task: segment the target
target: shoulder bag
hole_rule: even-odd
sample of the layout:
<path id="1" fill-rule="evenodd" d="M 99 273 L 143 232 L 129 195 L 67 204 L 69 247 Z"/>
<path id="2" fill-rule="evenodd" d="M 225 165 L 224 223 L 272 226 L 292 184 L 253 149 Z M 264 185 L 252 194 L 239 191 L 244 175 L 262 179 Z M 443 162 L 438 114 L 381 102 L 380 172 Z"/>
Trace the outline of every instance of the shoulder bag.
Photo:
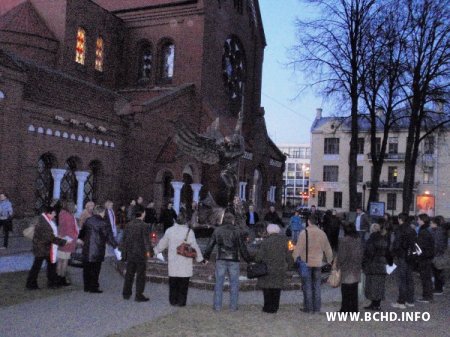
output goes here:
<path id="1" fill-rule="evenodd" d="M 309 276 L 309 268 L 307 264 L 308 262 L 308 249 L 309 251 L 308 242 L 308 231 L 309 230 L 305 229 L 306 241 L 306 259 L 304 262 L 299 256 L 297 259 L 297 263 L 299 270 L 298 270 L 300 275 L 303 277 L 305 277 Z"/>
<path id="2" fill-rule="evenodd" d="M 182 244 L 180 244 L 177 248 L 177 254 L 188 258 L 195 258 L 197 257 L 197 253 L 195 249 L 189 244 L 187 242 L 188 236 L 191 229 L 192 228 L 189 228 L 184 240 Z"/>
<path id="3" fill-rule="evenodd" d="M 336 264 L 336 260 L 335 260 L 332 266 L 332 268 L 330 276 L 328 278 L 327 282 L 331 287 L 336 288 L 340 286 L 341 282 L 341 274 L 340 270 L 337 269 Z"/>
<path id="4" fill-rule="evenodd" d="M 256 278 L 264 276 L 268 274 L 268 270 L 267 265 L 263 262 L 259 262 L 261 263 L 251 263 L 247 265 L 247 278 L 250 279 Z"/>

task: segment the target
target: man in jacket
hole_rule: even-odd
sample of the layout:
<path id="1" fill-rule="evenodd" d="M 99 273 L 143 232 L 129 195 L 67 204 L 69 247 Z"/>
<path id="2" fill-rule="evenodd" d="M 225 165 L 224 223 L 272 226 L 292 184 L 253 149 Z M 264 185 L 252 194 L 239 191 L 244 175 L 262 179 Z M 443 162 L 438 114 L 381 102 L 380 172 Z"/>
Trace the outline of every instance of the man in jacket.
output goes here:
<path id="1" fill-rule="evenodd" d="M 369 230 L 370 225 L 368 217 L 362 210 L 359 206 L 356 210 L 356 213 L 355 226 L 359 236 L 360 236 L 362 244 L 364 248 L 365 242 L 365 238 L 366 234 Z"/>
<path id="2" fill-rule="evenodd" d="M 284 225 L 281 219 L 275 209 L 275 206 L 271 205 L 269 209 L 269 212 L 265 214 L 264 221 L 265 221 L 270 224 L 276 224 L 282 227 L 284 227 Z"/>
<path id="3" fill-rule="evenodd" d="M 250 205 L 247 213 L 246 214 L 246 225 L 250 228 L 254 228 L 257 223 L 259 222 L 259 218 L 258 213 L 254 211 L 254 206 L 252 205 Z"/>
<path id="4" fill-rule="evenodd" d="M 34 290 L 39 289 L 37 281 L 40 269 L 44 260 L 47 262 L 47 286 L 50 288 L 56 288 L 58 285 L 58 280 L 56 270 L 56 263 L 58 246 L 64 246 L 68 241 L 64 239 L 57 237 L 57 227 L 55 222 L 56 212 L 51 206 L 39 217 L 38 223 L 36 225 L 33 237 L 33 247 L 34 261 L 27 278 L 26 287 L 29 290 Z"/>
<path id="5" fill-rule="evenodd" d="M 432 268 L 432 260 L 434 256 L 434 240 L 429 228 L 430 228 L 430 217 L 426 214 L 419 214 L 418 218 L 419 230 L 418 234 L 417 243 L 422 251 L 422 252 L 418 257 L 418 267 L 420 275 L 423 290 L 422 297 L 416 301 L 423 303 L 429 303 L 433 298 Z"/>
<path id="6" fill-rule="evenodd" d="M 234 311 L 238 310 L 239 277 L 240 271 L 239 255 L 248 263 L 250 260 L 250 256 L 244 243 L 238 227 L 235 224 L 235 218 L 233 214 L 226 212 L 223 218 L 222 225 L 215 229 L 211 237 L 203 255 L 205 260 L 209 260 L 214 247 L 217 243 L 218 248 L 217 251 L 215 275 L 216 281 L 214 291 L 214 310 L 220 311 L 222 307 L 223 288 L 226 272 L 229 276 L 230 286 L 230 310 Z"/>
<path id="7" fill-rule="evenodd" d="M 13 210 L 11 202 L 7 198 L 6 194 L 2 193 L 0 193 L 0 227 L 3 227 L 4 239 L 4 243 L 3 247 L 0 247 L 0 249 L 5 249 L 8 247 L 9 233 L 12 229 L 12 222 Z"/>
<path id="8" fill-rule="evenodd" d="M 129 223 L 125 229 L 121 249 L 123 258 L 127 263 L 126 271 L 123 289 L 123 298 L 127 300 L 131 297 L 134 278 L 136 273 L 136 286 L 135 301 L 140 302 L 148 301 L 150 299 L 143 295 L 145 289 L 146 275 L 146 265 L 147 257 L 150 257 L 151 246 L 147 229 L 147 224 L 143 221 L 145 217 L 146 213 L 139 210 L 136 213 L 136 218 Z"/>
<path id="9" fill-rule="evenodd" d="M 333 255 L 331 247 L 325 233 L 317 227 L 317 219 L 314 217 L 308 217 L 308 227 L 300 233 L 298 244 L 294 247 L 293 256 L 295 261 L 299 256 L 302 261 L 306 263 L 309 268 L 307 274 L 302 276 L 304 301 L 304 312 L 320 312 L 321 302 L 321 294 L 320 290 L 321 280 L 321 271 L 323 256 L 325 252 L 327 262 L 331 263 L 333 259 Z"/>
<path id="10" fill-rule="evenodd" d="M 99 289 L 99 276 L 101 269 L 101 265 L 104 260 L 105 254 L 106 242 L 114 248 L 114 253 L 119 261 L 121 257 L 120 251 L 117 249 L 118 245 L 113 235 L 110 225 L 104 220 L 105 214 L 105 208 L 99 205 L 94 208 L 93 216 L 87 219 L 80 233 L 79 237 L 84 243 L 82 251 L 83 261 L 83 269 L 84 291 L 92 293 L 102 293 L 103 291 Z"/>
<path id="11" fill-rule="evenodd" d="M 396 303 L 392 303 L 392 307 L 402 309 L 406 309 L 406 306 L 410 307 L 414 307 L 414 291 L 413 268 L 413 258 L 412 253 L 415 248 L 414 246 L 416 242 L 416 233 L 414 229 L 412 229 L 408 222 L 409 216 L 402 212 L 398 217 L 399 225 L 395 234 L 395 238 L 393 243 L 392 254 L 395 259 L 395 262 L 397 266 L 397 279 L 399 291 L 398 299 Z"/>

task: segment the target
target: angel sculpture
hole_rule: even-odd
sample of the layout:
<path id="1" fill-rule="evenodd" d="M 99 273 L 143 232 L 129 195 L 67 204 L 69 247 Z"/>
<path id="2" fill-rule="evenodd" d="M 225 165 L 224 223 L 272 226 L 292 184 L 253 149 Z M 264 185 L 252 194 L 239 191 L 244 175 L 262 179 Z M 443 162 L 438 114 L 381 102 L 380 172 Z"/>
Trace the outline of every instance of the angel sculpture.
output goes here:
<path id="1" fill-rule="evenodd" d="M 177 129 L 175 140 L 180 150 L 186 154 L 191 156 L 203 163 L 211 165 L 219 164 L 221 168 L 219 194 L 216 201 L 219 206 L 226 207 L 233 204 L 233 199 L 235 195 L 238 181 L 237 175 L 239 159 L 244 153 L 244 140 L 241 133 L 243 118 L 241 111 L 233 134 L 225 137 L 219 132 L 219 118 L 216 119 L 204 134 L 199 134 L 193 131 L 183 123 L 177 123 L 176 127 Z"/>

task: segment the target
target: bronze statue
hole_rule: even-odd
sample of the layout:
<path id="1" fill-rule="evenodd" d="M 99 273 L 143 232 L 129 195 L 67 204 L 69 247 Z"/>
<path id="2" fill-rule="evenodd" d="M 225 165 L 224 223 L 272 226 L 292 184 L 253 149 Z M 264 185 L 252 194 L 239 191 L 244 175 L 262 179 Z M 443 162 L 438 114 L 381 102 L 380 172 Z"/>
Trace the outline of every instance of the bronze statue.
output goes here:
<path id="1" fill-rule="evenodd" d="M 223 137 L 219 130 L 219 118 L 216 119 L 204 134 L 199 134 L 193 131 L 183 123 L 176 123 L 177 132 L 175 139 L 179 149 L 186 154 L 191 156 L 203 163 L 211 165 L 219 164 L 221 169 L 220 178 L 220 191 L 215 200 L 218 205 L 222 207 L 232 207 L 238 181 L 238 171 L 239 159 L 244 153 L 244 140 L 241 132 L 243 119 L 243 115 L 241 111 L 233 134 Z"/>

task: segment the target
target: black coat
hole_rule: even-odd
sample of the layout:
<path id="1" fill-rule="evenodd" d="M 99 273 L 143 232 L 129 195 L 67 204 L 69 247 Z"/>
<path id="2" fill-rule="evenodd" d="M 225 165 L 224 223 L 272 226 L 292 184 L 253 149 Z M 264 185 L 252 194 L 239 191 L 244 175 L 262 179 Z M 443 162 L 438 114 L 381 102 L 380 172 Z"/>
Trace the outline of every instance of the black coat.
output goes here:
<path id="1" fill-rule="evenodd" d="M 286 279 L 286 272 L 293 263 L 292 253 L 288 249 L 288 239 L 285 235 L 277 234 L 272 234 L 263 240 L 255 258 L 255 262 L 264 262 L 268 268 L 268 274 L 258 278 L 257 286 L 261 288 L 275 288 L 280 289 L 284 287 Z"/>
<path id="2" fill-rule="evenodd" d="M 114 248 L 118 246 L 110 226 L 100 215 L 94 215 L 86 220 L 81 231 L 79 237 L 84 241 L 83 250 L 82 248 L 83 261 L 88 262 L 103 262 L 105 254 L 106 242 Z"/>
<path id="3" fill-rule="evenodd" d="M 277 224 L 281 226 L 284 226 L 282 221 L 277 212 L 270 212 L 270 211 L 265 215 L 264 220 L 265 221 L 272 224 Z"/>
<path id="4" fill-rule="evenodd" d="M 215 229 L 210 239 L 203 255 L 205 259 L 209 260 L 211 254 L 216 244 L 218 247 L 216 260 L 224 260 L 228 261 L 239 262 L 240 253 L 246 262 L 250 262 L 250 256 L 241 234 L 239 227 L 232 224 L 224 224 L 219 227 Z"/>
<path id="5" fill-rule="evenodd" d="M 407 259 L 408 251 L 414 251 L 414 246 L 417 240 L 417 235 L 414 229 L 412 229 L 410 225 L 406 223 L 403 224 L 401 224 L 395 232 L 395 238 L 393 243 L 392 254 L 395 258 L 402 259 Z"/>
<path id="6" fill-rule="evenodd" d="M 429 227 L 431 226 L 425 224 L 420 227 L 418 235 L 417 242 L 422 251 L 422 254 L 417 258 L 420 260 L 426 260 L 431 259 L 434 257 L 435 253 L 434 240 Z"/>
<path id="7" fill-rule="evenodd" d="M 33 238 L 33 254 L 37 257 L 46 257 L 50 255 L 51 244 L 55 244 L 60 246 L 64 246 L 66 244 L 66 240 L 60 238 L 55 236 L 52 228 L 44 218 L 43 215 L 39 216 L 39 221 L 36 226 Z"/>
<path id="8" fill-rule="evenodd" d="M 174 224 L 176 217 L 177 219 L 177 214 L 173 208 L 171 209 L 165 209 L 161 211 L 159 222 L 163 224 L 165 229 L 169 228 L 170 227 Z"/>
<path id="9" fill-rule="evenodd" d="M 257 212 L 253 212 L 254 216 L 254 225 L 256 225 L 259 221 L 259 217 Z M 250 212 L 247 212 L 246 215 L 246 225 L 249 226 L 250 226 L 250 222 L 249 224 L 250 218 Z"/>
<path id="10" fill-rule="evenodd" d="M 373 232 L 370 236 L 366 243 L 363 260 L 363 270 L 365 274 L 370 275 L 386 275 L 386 265 L 390 259 L 389 250 L 389 245 L 387 239 L 379 232 Z"/>
<path id="11" fill-rule="evenodd" d="M 126 227 L 124 231 L 123 239 L 121 245 L 122 257 L 124 261 L 131 262 L 145 262 L 147 257 L 147 253 L 151 252 L 151 246 L 147 229 L 148 225 L 143 221 L 139 219 L 135 219 L 129 223 Z"/>
<path id="12" fill-rule="evenodd" d="M 145 216 L 144 222 L 148 224 L 155 224 L 158 222 L 156 210 L 153 208 L 145 208 L 146 215 Z"/>

